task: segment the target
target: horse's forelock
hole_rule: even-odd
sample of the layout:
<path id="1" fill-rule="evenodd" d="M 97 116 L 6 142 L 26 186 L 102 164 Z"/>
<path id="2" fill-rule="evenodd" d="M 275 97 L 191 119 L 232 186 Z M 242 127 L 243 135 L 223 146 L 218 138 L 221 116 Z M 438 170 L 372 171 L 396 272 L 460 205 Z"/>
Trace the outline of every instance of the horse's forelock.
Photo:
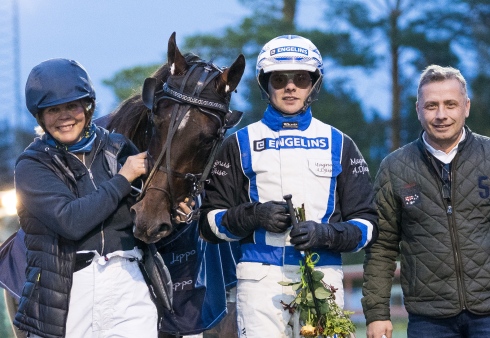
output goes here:
<path id="1" fill-rule="evenodd" d="M 198 62 L 204 62 L 205 64 L 205 61 L 203 60 L 197 55 L 193 53 L 186 53 L 184 56 L 185 60 L 187 63 Z"/>
<path id="2" fill-rule="evenodd" d="M 130 97 L 121 103 L 111 114 L 111 118 L 109 123 L 107 129 L 111 131 L 115 131 L 128 137 L 141 149 L 146 146 L 144 137 L 145 133 L 141 132 L 142 128 L 146 128 L 147 124 L 147 120 L 142 114 L 146 116 L 147 110 L 142 100 L 141 92 Z M 150 76 L 156 79 L 159 86 L 168 81 L 171 74 L 169 63 L 165 63 Z M 206 61 L 202 60 L 199 56 L 193 53 L 186 53 L 184 57 L 187 64 L 198 63 L 206 63 Z M 205 94 L 203 95 L 216 99 L 215 94 L 209 96 Z"/>

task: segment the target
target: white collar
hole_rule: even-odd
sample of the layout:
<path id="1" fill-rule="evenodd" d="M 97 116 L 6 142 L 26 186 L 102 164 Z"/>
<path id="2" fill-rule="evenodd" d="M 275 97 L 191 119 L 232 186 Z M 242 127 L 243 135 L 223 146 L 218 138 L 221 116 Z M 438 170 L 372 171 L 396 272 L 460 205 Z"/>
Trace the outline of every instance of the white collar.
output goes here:
<path id="1" fill-rule="evenodd" d="M 459 144 L 464 140 L 466 136 L 466 132 L 464 128 L 460 139 L 458 143 L 447 153 L 443 152 L 445 151 L 438 150 L 432 147 L 426 140 L 426 132 L 423 133 L 422 138 L 424 142 L 425 146 L 429 152 L 437 158 L 437 159 L 446 164 L 451 162 L 454 158 L 457 152 Z"/>

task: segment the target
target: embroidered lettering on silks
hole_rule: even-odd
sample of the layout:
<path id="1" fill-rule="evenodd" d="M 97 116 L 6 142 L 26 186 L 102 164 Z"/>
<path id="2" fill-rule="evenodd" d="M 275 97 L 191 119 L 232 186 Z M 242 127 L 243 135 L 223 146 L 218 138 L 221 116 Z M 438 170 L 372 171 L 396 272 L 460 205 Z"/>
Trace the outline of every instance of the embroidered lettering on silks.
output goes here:
<path id="1" fill-rule="evenodd" d="M 219 160 L 216 160 L 213 165 L 213 167 L 217 167 L 220 166 L 226 168 L 230 168 L 230 163 L 223 162 Z"/>
<path id="2" fill-rule="evenodd" d="M 277 150 L 282 149 L 293 148 L 316 149 L 329 149 L 329 142 L 328 138 L 323 137 L 317 138 L 309 138 L 297 136 L 281 136 L 278 138 L 266 138 L 259 140 L 255 140 L 253 144 L 254 146 L 254 151 L 258 152 L 269 149 L 275 149 Z"/>
<path id="3" fill-rule="evenodd" d="M 350 165 L 354 167 L 352 170 L 352 174 L 356 175 L 360 174 L 369 173 L 369 169 L 366 162 L 363 158 L 351 158 L 350 161 Z"/>
<path id="4" fill-rule="evenodd" d="M 336 176 L 340 173 L 341 169 L 340 168 L 340 164 L 336 165 L 333 163 L 331 157 L 325 158 L 312 158 L 308 159 L 308 164 L 309 168 L 316 176 L 325 177 L 332 177 Z"/>
<path id="5" fill-rule="evenodd" d="M 316 172 L 321 173 L 327 173 L 331 174 L 332 172 L 332 167 L 333 167 L 331 162 L 329 163 L 323 163 L 315 162 L 314 166 L 316 167 Z"/>
<path id="6" fill-rule="evenodd" d="M 229 173 L 225 170 L 230 168 L 230 163 L 223 162 L 218 160 L 216 160 L 213 165 L 211 172 L 214 175 L 221 176 L 225 176 Z"/>

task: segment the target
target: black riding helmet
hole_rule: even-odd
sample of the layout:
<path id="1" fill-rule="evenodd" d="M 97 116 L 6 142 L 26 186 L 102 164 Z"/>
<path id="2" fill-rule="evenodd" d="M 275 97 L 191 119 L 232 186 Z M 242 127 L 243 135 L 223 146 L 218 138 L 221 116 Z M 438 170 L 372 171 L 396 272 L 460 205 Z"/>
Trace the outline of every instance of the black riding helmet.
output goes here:
<path id="1" fill-rule="evenodd" d="M 89 98 L 95 103 L 96 94 L 91 79 L 83 66 L 76 61 L 60 58 L 47 60 L 34 67 L 29 74 L 25 87 L 26 105 L 28 109 L 34 117 L 38 118 L 38 113 L 44 108 L 85 98 Z"/>

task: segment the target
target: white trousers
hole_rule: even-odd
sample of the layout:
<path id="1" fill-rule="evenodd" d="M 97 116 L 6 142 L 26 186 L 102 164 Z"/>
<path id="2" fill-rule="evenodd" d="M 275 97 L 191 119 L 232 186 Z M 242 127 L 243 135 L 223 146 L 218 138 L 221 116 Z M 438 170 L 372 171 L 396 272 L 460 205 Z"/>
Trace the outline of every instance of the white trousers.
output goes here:
<path id="1" fill-rule="evenodd" d="M 148 287 L 142 275 L 137 261 L 131 261 L 127 258 L 116 256 L 112 257 L 102 265 L 100 263 L 104 258 L 98 258 L 97 254 L 93 262 L 87 267 L 74 273 L 66 329 L 66 338 L 109 337 L 139 338 L 143 337 L 153 338 L 158 336 L 157 329 L 158 316 L 156 308 L 150 297 Z"/>
<path id="2" fill-rule="evenodd" d="M 300 272 L 298 266 L 282 266 L 264 265 L 260 263 L 247 263 L 237 264 L 237 321 L 240 338 L 261 338 L 265 337 L 284 338 L 294 338 L 299 337 L 299 311 L 293 315 L 284 309 L 282 302 L 288 304 L 294 300 L 296 293 L 291 286 L 283 286 L 277 283 L 281 281 L 290 282 L 300 282 Z M 342 273 L 337 269 L 315 267 L 327 276 L 325 282 L 337 286 L 342 285 Z M 343 292 L 337 292 L 336 297 L 336 302 L 343 308 Z"/>

